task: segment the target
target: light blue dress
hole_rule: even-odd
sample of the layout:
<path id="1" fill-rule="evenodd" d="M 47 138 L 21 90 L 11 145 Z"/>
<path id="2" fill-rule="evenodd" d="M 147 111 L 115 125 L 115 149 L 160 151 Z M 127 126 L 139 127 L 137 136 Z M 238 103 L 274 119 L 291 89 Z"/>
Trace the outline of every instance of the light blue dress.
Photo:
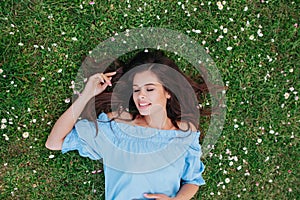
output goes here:
<path id="1" fill-rule="evenodd" d="M 138 200 L 144 199 L 143 193 L 157 193 L 164 194 L 170 197 L 175 197 L 182 184 L 188 184 L 203 185 L 205 182 L 202 177 L 204 166 L 200 159 L 201 153 L 201 149 L 198 140 L 200 132 L 186 132 L 178 130 L 163 130 L 138 126 L 134 126 L 124 123 L 120 123 L 115 121 L 107 122 L 110 120 L 105 113 L 101 113 L 98 117 L 98 130 L 97 135 L 94 123 L 86 120 L 82 120 L 78 121 L 72 130 L 65 138 L 62 148 L 62 154 L 77 149 L 80 155 L 95 160 L 103 159 L 105 179 L 105 198 L 108 200 Z"/>

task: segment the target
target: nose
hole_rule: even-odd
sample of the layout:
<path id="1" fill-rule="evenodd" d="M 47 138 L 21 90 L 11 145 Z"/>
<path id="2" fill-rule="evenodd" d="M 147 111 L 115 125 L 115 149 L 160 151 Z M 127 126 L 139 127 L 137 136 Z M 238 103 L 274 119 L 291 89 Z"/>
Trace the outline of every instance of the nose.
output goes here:
<path id="1" fill-rule="evenodd" d="M 143 89 L 141 89 L 138 94 L 138 98 L 141 99 L 145 99 L 145 93 Z"/>

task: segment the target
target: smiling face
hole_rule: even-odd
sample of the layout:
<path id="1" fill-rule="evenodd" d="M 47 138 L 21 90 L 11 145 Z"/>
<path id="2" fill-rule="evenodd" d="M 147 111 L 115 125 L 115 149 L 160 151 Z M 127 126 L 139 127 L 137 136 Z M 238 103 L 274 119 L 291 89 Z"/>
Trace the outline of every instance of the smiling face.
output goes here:
<path id="1" fill-rule="evenodd" d="M 136 106 L 140 114 L 144 116 L 149 115 L 159 114 L 166 113 L 166 107 L 167 99 L 171 97 L 170 96 L 165 90 L 161 83 L 159 81 L 156 75 L 150 71 L 146 71 L 138 73 L 134 76 L 133 83 L 133 99 Z"/>

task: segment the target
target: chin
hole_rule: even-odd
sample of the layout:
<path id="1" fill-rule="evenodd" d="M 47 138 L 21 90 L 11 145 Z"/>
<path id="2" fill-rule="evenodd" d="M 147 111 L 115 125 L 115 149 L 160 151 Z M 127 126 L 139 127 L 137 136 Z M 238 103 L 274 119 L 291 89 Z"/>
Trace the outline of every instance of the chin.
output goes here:
<path id="1" fill-rule="evenodd" d="M 150 112 L 148 111 L 140 111 L 139 109 L 139 114 L 142 116 L 146 116 L 150 115 Z"/>

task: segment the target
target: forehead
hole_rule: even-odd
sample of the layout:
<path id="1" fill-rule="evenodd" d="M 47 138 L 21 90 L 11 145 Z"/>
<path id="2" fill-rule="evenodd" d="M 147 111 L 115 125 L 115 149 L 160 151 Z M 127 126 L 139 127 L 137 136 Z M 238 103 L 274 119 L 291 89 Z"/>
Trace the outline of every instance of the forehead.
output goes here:
<path id="1" fill-rule="evenodd" d="M 133 85 L 136 86 L 141 86 L 151 83 L 158 83 L 160 82 L 158 78 L 153 72 L 149 71 L 143 71 L 145 72 L 141 72 L 134 75 L 133 81 Z"/>

